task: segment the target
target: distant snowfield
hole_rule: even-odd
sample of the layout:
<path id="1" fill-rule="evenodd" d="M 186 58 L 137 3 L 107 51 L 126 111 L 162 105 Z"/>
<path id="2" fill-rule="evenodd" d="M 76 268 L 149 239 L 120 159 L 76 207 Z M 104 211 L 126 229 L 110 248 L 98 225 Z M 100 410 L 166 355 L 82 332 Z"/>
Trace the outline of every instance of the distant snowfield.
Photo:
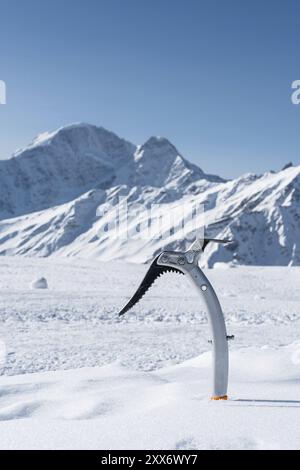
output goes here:
<path id="1" fill-rule="evenodd" d="M 226 317 L 228 333 L 237 337 L 230 345 L 230 382 L 228 402 L 210 402 L 210 334 L 203 305 L 184 277 L 171 274 L 162 277 L 134 310 L 123 319 L 118 319 L 117 312 L 135 289 L 147 267 L 117 262 L 104 263 L 74 259 L 39 259 L 2 257 L 0 268 L 0 333 L 1 353 L 6 347 L 6 359 L 0 365 L 0 448 L 70 449 L 136 448 L 145 449 L 274 449 L 300 448 L 300 268 L 229 268 L 223 265 L 206 272 L 218 292 Z M 32 289 L 33 282 L 43 277 L 47 280 L 48 290 Z"/>

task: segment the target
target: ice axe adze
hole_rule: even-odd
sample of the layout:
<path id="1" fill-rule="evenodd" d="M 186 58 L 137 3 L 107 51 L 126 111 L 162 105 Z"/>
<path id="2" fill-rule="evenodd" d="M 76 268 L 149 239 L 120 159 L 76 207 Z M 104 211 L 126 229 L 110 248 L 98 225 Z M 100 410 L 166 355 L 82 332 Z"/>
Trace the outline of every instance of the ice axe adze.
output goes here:
<path id="1" fill-rule="evenodd" d="M 199 267 L 198 262 L 203 251 L 210 242 L 223 243 L 230 243 L 230 240 L 224 240 L 204 238 L 195 241 L 186 252 L 168 251 L 164 251 L 155 258 L 136 292 L 118 315 L 123 315 L 137 303 L 151 286 L 158 277 L 167 272 L 174 272 L 187 275 L 197 290 L 204 300 L 207 310 L 212 331 L 213 357 L 213 388 L 212 399 L 217 400 L 226 400 L 227 396 L 229 360 L 228 355 L 228 338 L 223 313 L 217 296 L 211 284 L 203 272 Z"/>

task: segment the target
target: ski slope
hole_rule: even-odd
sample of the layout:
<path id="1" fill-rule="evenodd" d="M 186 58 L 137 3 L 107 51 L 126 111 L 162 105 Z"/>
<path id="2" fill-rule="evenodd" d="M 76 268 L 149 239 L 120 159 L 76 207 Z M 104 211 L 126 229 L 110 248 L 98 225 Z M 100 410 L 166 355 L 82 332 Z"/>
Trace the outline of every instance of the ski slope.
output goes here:
<path id="1" fill-rule="evenodd" d="M 210 402 L 211 355 L 209 342 L 210 336 L 204 307 L 184 277 L 169 273 L 160 278 L 136 308 L 121 320 L 116 314 L 132 293 L 148 266 L 117 262 L 84 261 L 79 259 L 46 259 L 3 257 L 0 267 L 0 367 L 0 448 L 8 449 L 118 449 L 289 449 L 300 448 L 300 328 L 299 295 L 300 269 L 296 267 L 229 267 L 223 264 L 206 272 L 218 292 L 226 318 L 228 333 L 237 336 L 230 344 L 230 381 L 228 402 Z M 47 279 L 48 289 L 35 289 L 35 280 Z"/>

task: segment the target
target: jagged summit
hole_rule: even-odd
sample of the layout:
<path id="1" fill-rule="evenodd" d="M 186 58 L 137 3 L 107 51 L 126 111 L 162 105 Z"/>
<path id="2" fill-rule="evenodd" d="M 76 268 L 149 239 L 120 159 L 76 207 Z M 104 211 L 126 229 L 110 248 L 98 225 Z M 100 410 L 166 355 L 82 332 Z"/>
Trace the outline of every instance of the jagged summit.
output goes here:
<path id="1" fill-rule="evenodd" d="M 179 153 L 175 146 L 166 138 L 158 136 L 151 136 L 141 147 L 145 149 L 152 149 L 157 150 L 157 153 L 164 152 L 172 152 L 178 154 L 180 154 Z"/>
<path id="2" fill-rule="evenodd" d="M 294 166 L 292 162 L 289 162 L 283 166 L 282 170 L 285 170 Z"/>

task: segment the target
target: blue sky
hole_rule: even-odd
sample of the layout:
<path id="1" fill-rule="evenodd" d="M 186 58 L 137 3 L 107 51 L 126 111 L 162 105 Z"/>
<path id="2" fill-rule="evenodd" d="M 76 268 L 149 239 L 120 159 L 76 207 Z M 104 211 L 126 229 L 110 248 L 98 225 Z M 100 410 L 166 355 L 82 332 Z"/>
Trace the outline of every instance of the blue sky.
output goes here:
<path id="1" fill-rule="evenodd" d="M 27 144 L 40 132 L 54 129 L 68 123 L 82 121 L 103 126 L 136 143 L 142 143 L 151 135 L 167 136 L 185 157 L 198 164 L 206 171 L 216 173 L 226 177 L 234 177 L 246 172 L 261 172 L 282 167 L 288 160 L 300 164 L 299 151 L 300 107 L 291 104 L 291 83 L 300 77 L 299 55 L 300 19 L 300 6 L 298 1 L 202 0 L 25 0 L 0 0 L 0 79 L 7 83 L 7 105 L 0 105 L 0 158 L 8 158 L 14 150 Z"/>

